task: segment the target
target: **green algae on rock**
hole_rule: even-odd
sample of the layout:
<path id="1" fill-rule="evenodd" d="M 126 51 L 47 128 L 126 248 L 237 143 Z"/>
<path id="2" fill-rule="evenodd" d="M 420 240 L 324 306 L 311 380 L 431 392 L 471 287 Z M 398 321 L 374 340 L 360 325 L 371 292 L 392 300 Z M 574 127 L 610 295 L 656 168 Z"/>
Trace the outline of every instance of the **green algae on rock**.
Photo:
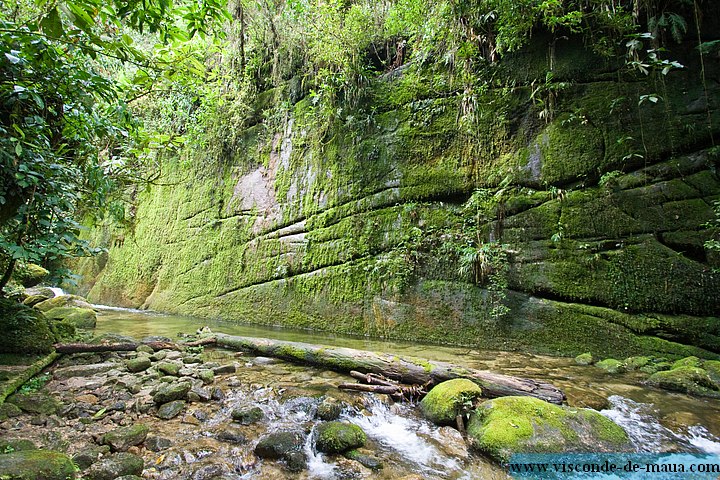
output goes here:
<path id="1" fill-rule="evenodd" d="M 720 398 L 720 384 L 712 380 L 707 371 L 701 368 L 692 366 L 679 366 L 672 369 L 655 373 L 646 381 L 649 385 L 668 390 L 676 391 L 698 396 L 705 396 L 715 398 Z"/>
<path id="2" fill-rule="evenodd" d="M 0 478 L 8 478 L 14 480 L 64 480 L 75 478 L 76 468 L 70 457 L 62 453 L 46 450 L 23 450 L 9 453 L 0 454 Z"/>
<path id="3" fill-rule="evenodd" d="M 475 402 L 482 396 L 482 389 L 475 383 L 466 379 L 454 379 L 440 383 L 432 388 L 425 397 L 421 400 L 420 405 L 421 410 L 425 418 L 439 425 L 456 425 L 456 417 L 461 414 L 467 412 L 473 407 Z"/>
<path id="4" fill-rule="evenodd" d="M 316 432 L 315 445 L 318 451 L 326 453 L 340 453 L 364 446 L 367 439 L 366 435 L 362 428 L 354 424 L 334 421 L 322 423 L 316 427 Z"/>
<path id="5" fill-rule="evenodd" d="M 471 444 L 482 452 L 501 462 L 507 461 L 514 453 L 608 452 L 630 451 L 630 441 L 625 431 L 611 420 L 593 410 L 557 406 L 532 397 L 502 397 L 483 402 L 471 416 L 467 431 Z"/>

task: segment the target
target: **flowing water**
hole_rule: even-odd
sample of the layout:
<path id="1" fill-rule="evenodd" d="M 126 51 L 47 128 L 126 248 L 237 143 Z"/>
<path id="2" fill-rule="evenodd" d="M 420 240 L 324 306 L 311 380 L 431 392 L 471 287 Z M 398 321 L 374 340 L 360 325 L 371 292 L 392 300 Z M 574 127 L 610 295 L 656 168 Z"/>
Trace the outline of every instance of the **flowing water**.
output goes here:
<path id="1" fill-rule="evenodd" d="M 166 434 L 182 439 L 179 444 L 185 446 L 156 459 L 157 472 L 149 471 L 153 479 L 190 478 L 202 469 L 214 468 L 218 456 L 232 459 L 235 472 L 244 472 L 233 478 L 361 478 L 367 475 L 336 459 L 331 460 L 313 450 L 309 441 L 305 448 L 309 461 L 308 472 L 291 477 L 273 462 L 257 462 L 251 451 L 258 437 L 268 432 L 297 429 L 311 432 L 317 421 L 313 419 L 320 395 L 330 393 L 354 406 L 343 412 L 344 419 L 361 426 L 368 436 L 370 449 L 386 466 L 372 478 L 398 478 L 417 472 L 424 478 L 463 479 L 508 478 L 498 466 L 468 451 L 447 427 L 441 429 L 422 419 L 413 405 L 385 403 L 373 395 L 347 394 L 336 389 L 337 384 L 348 381 L 348 377 L 332 372 L 246 356 L 233 352 L 209 349 L 204 354 L 207 360 L 240 359 L 247 368 L 239 369 L 223 407 L 211 413 L 201 432 L 195 427 L 167 422 L 163 427 Z M 611 375 L 593 367 L 575 365 L 573 359 L 524 354 L 373 340 L 275 328 L 242 325 L 134 310 L 99 306 L 97 333 L 112 332 L 140 338 L 153 335 L 175 338 L 181 333 L 192 333 L 205 324 L 218 332 L 355 348 L 457 363 L 473 368 L 546 380 L 566 391 L 569 405 L 595 408 L 625 428 L 638 452 L 684 452 L 720 454 L 720 402 L 644 387 L 641 382 L 645 377 L 638 373 Z M 246 429 L 242 433 L 252 440 L 249 446 L 231 448 L 212 441 L 213 430 L 229 422 L 231 408 L 259 406 L 265 414 L 266 422 Z"/>

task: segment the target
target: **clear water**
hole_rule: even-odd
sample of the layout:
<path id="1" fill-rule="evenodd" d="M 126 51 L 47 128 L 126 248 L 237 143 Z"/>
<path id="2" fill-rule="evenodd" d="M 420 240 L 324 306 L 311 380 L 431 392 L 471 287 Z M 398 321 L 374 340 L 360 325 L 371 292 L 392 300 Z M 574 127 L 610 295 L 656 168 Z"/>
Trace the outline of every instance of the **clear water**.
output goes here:
<path id="1" fill-rule="evenodd" d="M 653 389 L 642 385 L 643 376 L 634 373 L 611 375 L 593 367 L 578 366 L 570 359 L 509 352 L 488 351 L 400 342 L 382 341 L 268 327 L 245 325 L 150 312 L 99 306 L 97 333 L 112 332 L 140 338 L 154 334 L 177 339 L 178 334 L 193 333 L 205 324 L 217 332 L 363 349 L 458 363 L 474 368 L 550 381 L 565 391 L 570 405 L 594 407 L 625 428 L 638 452 L 697 452 L 720 453 L 720 402 Z M 382 452 L 386 468 L 372 478 L 399 478 L 414 472 L 422 473 L 424 478 L 507 478 L 503 472 L 491 462 L 476 456 L 463 460 L 448 454 L 438 428 L 422 419 L 412 405 L 387 405 L 371 395 L 354 395 L 363 405 L 344 413 L 345 419 L 359 425 L 367 432 L 372 450 Z M 243 360 L 248 368 L 238 370 L 238 381 L 253 388 L 236 390 L 229 402 L 235 406 L 260 406 L 269 418 L 264 431 L 295 427 L 309 431 L 314 428 L 312 396 L 334 389 L 343 376 L 321 370 L 285 364 L 256 365 L 251 357 Z M 305 447 L 309 460 L 309 471 L 295 478 L 350 478 L 341 467 L 314 451 L 309 442 Z M 237 465 L 243 464 L 247 473 L 239 478 L 290 478 L 266 465 L 261 467 L 252 463 L 252 448 L 225 451 Z M 173 475 L 183 474 L 182 465 L 201 464 L 204 460 L 202 450 L 175 458 L 180 470 L 170 469 Z M 210 428 L 228 421 L 230 409 L 226 408 L 214 416 L 206 425 Z M 175 478 L 159 474 L 151 478 Z M 216 355 L 234 355 L 227 351 Z"/>

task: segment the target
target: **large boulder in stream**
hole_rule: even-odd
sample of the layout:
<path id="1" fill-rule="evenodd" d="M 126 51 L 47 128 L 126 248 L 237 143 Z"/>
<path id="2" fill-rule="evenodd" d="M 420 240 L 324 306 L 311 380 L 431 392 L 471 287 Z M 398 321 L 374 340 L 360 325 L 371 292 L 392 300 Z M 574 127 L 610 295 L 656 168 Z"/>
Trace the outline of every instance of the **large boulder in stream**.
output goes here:
<path id="1" fill-rule="evenodd" d="M 621 452 L 630 450 L 629 438 L 623 429 L 608 418 L 593 410 L 558 406 L 532 397 L 522 396 L 510 396 L 484 401 L 471 416 L 467 431 L 470 442 L 478 450 L 501 462 L 507 462 L 512 455 L 524 453 L 604 452 Z"/>
<path id="2" fill-rule="evenodd" d="M 49 353 L 55 340 L 54 335 L 51 330 L 49 322 L 43 314 L 32 308 L 10 299 L 0 299 L 0 337 L 0 353 Z"/>
<path id="3" fill-rule="evenodd" d="M 55 308 L 70 307 L 89 309 L 93 310 L 93 306 L 85 298 L 75 295 L 60 295 L 41 302 L 35 305 L 35 308 L 43 312 L 49 311 Z"/>
<path id="4" fill-rule="evenodd" d="M 141 476 L 144 466 L 144 462 L 141 457 L 128 453 L 117 453 L 103 458 L 88 468 L 83 474 L 83 478 L 90 480 L 114 480 L 124 476 L 132 475 Z"/>
<path id="5" fill-rule="evenodd" d="M 715 398 L 720 398 L 720 384 L 714 381 L 705 369 L 688 365 L 674 368 L 670 370 L 655 373 L 646 381 L 649 385 L 668 390 L 680 392 L 698 396 L 703 396 Z"/>
<path id="6" fill-rule="evenodd" d="M 66 480 L 71 478 L 75 478 L 75 473 L 76 469 L 70 457 L 62 453 L 46 450 L 23 450 L 0 455 L 0 478 L 4 479 L 7 478 L 13 480 Z"/>
<path id="7" fill-rule="evenodd" d="M 315 444 L 318 451 L 331 454 L 344 452 L 364 446 L 367 438 L 365 433 L 358 425 L 336 421 L 321 423 L 317 428 L 316 433 Z"/>
<path id="8" fill-rule="evenodd" d="M 153 396 L 153 401 L 157 404 L 162 404 L 178 400 L 184 400 L 192 388 L 192 384 L 190 382 L 182 381 L 174 381 L 176 382 L 162 384 Z"/>
<path id="9" fill-rule="evenodd" d="M 475 401 L 481 397 L 482 391 L 480 387 L 470 380 L 458 378 L 446 381 L 439 384 L 432 388 L 422 400 L 420 404 L 421 410 L 425 418 L 439 425 L 455 425 L 457 416 L 470 409 L 474 405 Z"/>

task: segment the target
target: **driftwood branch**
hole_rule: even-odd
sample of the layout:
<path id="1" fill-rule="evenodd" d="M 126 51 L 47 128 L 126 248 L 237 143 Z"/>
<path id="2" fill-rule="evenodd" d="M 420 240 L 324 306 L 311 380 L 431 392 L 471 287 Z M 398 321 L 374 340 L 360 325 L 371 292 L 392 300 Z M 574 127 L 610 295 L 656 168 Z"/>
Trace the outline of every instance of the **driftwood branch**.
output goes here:
<path id="1" fill-rule="evenodd" d="M 517 395 L 532 396 L 552 403 L 561 404 L 565 398 L 564 393 L 553 385 L 546 382 L 471 369 L 443 362 L 429 361 L 409 357 L 401 358 L 393 355 L 345 348 L 338 348 L 294 342 L 219 334 L 214 334 L 218 346 L 230 349 L 246 351 L 259 355 L 279 358 L 288 361 L 326 368 L 346 373 L 353 371 L 376 374 L 408 385 L 432 385 L 455 378 L 467 378 L 481 386 L 484 396 L 492 398 L 502 396 Z"/>
<path id="2" fill-rule="evenodd" d="M 22 373 L 8 381 L 5 385 L 2 385 L 0 392 L 0 405 L 4 402 L 6 398 L 14 393 L 18 389 L 33 377 L 39 373 L 45 368 L 52 364 L 61 354 L 54 352 L 38 360 L 26 368 Z"/>
<path id="3" fill-rule="evenodd" d="M 196 341 L 184 343 L 160 342 L 125 343 L 103 344 L 72 343 L 62 344 L 55 344 L 56 351 L 60 353 L 77 353 L 100 352 L 123 351 L 134 351 L 141 345 L 145 345 L 151 347 L 154 351 L 165 349 L 181 350 L 186 347 L 194 347 L 215 344 L 217 339 L 211 337 L 207 337 Z"/>

